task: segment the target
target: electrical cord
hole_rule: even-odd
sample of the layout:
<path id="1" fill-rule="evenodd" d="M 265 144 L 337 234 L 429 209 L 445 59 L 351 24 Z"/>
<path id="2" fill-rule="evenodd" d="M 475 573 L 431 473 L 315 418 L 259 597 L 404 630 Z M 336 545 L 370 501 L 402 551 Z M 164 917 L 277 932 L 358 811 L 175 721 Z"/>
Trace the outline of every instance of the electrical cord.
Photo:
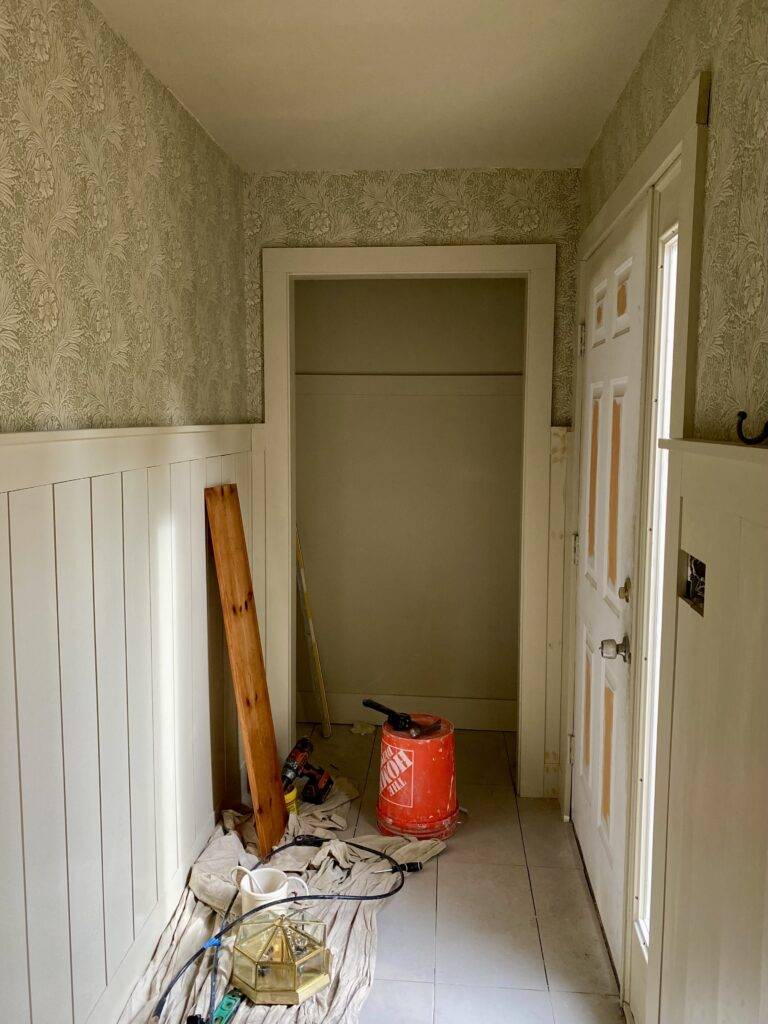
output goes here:
<path id="1" fill-rule="evenodd" d="M 390 863 L 392 873 L 397 873 L 397 880 L 388 892 L 377 894 L 323 894 L 295 895 L 270 902 L 256 907 L 229 922 L 225 919 L 221 929 L 202 945 L 180 968 L 166 987 L 155 1006 L 150 1024 L 159 1024 L 167 1000 L 173 988 L 187 970 L 210 948 L 214 948 L 214 969 L 216 964 L 222 938 L 238 925 L 258 913 L 276 906 L 293 902 L 341 900 L 362 902 L 379 901 L 393 896 L 402 889 L 405 883 L 405 870 L 395 858 L 385 852 L 347 840 L 347 845 L 373 855 Z M 312 835 L 300 835 L 290 842 L 274 850 L 265 860 L 290 848 L 303 846 L 320 848 L 327 840 Z M 215 975 L 212 979 L 211 1006 L 215 1001 Z M 209 1024 L 212 1015 L 209 1010 L 208 1021 L 202 1024 Z"/>
<path id="2" fill-rule="evenodd" d="M 216 976 L 220 951 L 220 942 L 213 947 L 213 957 L 211 969 L 211 984 L 208 1013 L 205 1024 L 212 1024 L 216 1008 Z M 229 916 L 238 894 L 237 888 L 232 898 L 222 919 L 222 926 L 226 926 Z"/>

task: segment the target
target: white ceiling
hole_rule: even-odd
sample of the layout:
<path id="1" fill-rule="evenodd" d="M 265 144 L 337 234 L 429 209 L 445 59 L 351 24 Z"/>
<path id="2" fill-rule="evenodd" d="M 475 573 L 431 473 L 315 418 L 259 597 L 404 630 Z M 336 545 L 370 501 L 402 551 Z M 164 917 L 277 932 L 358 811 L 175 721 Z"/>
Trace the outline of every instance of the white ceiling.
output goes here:
<path id="1" fill-rule="evenodd" d="M 660 17 L 668 0 L 270 0 L 95 0 L 107 19 L 218 142 L 247 170 L 277 170 L 511 166 L 556 168 L 581 165 Z"/>

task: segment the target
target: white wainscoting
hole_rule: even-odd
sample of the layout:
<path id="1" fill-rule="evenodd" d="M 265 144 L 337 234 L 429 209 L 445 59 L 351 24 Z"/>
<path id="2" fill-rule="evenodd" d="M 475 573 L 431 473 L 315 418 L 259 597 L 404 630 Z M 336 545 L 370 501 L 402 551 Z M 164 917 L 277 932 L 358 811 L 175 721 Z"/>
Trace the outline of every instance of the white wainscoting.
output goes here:
<path id="1" fill-rule="evenodd" d="M 653 868 L 652 921 L 663 922 L 663 941 L 654 942 L 652 928 L 649 966 L 654 999 L 660 994 L 660 1009 L 646 1016 L 661 1024 L 739 1022 L 765 1022 L 768 1011 L 768 804 L 766 800 L 768 754 L 768 450 L 693 441 L 661 442 L 670 452 L 667 544 L 661 674 L 659 750 Z M 681 550 L 706 563 L 706 590 L 701 612 L 682 596 L 685 565 Z"/>
<path id="2" fill-rule="evenodd" d="M 0 437 L 0 823 L 0 895 L 6 939 L 6 1016 L 16 1022 L 109 1024 L 116 1019 L 185 886 L 190 865 L 210 835 L 218 808 L 242 794 L 241 758 L 216 585 L 205 537 L 204 487 L 221 482 L 237 482 L 251 555 L 260 623 L 265 616 L 264 437 L 261 425 L 10 434 Z"/>

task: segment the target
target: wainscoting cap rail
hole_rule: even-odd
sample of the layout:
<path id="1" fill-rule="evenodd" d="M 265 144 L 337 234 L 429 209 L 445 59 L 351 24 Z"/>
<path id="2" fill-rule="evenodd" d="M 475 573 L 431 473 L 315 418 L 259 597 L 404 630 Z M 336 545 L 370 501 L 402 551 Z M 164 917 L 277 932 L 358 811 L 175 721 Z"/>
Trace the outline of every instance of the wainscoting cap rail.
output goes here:
<path id="1" fill-rule="evenodd" d="M 759 463 L 768 469 L 768 447 L 752 447 L 743 445 L 736 442 L 687 439 L 664 439 L 659 442 L 659 448 L 673 452 L 728 459 L 737 461 Z"/>
<path id="2" fill-rule="evenodd" d="M 254 432 L 263 431 L 263 425 L 236 424 L 186 427 L 148 427 L 95 430 L 5 434 L 0 435 L 0 492 L 100 475 L 108 473 L 228 454 L 250 449 Z"/>
<path id="3" fill-rule="evenodd" d="M 232 423 L 216 424 L 172 425 L 159 426 L 149 425 L 130 427 L 100 428 L 45 431 L 12 432 L 0 433 L 0 446 L 23 444 L 39 444 L 43 443 L 100 440 L 108 440 L 120 437 L 134 437 L 202 433 L 209 432 L 213 429 L 222 430 L 236 430 L 249 429 L 263 424 Z"/>

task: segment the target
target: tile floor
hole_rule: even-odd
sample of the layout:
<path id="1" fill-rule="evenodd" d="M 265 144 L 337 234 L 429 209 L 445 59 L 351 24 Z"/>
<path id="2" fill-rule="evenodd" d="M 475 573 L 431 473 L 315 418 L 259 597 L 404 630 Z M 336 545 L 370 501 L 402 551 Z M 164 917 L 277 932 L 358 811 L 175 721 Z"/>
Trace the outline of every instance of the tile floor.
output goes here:
<path id="1" fill-rule="evenodd" d="M 378 948 L 374 983 L 359 1024 L 617 1024 L 625 1020 L 618 1004 L 616 984 L 570 825 L 563 824 L 555 801 L 516 798 L 510 767 L 514 734 L 461 731 L 457 732 L 457 774 L 460 803 L 469 812 L 444 853 L 406 883 L 405 890 L 381 909 L 378 919 Z M 375 832 L 375 808 L 378 789 L 379 733 L 363 737 L 352 734 L 347 726 L 335 726 L 332 738 L 325 741 L 312 725 L 304 727 L 315 747 L 312 761 L 354 779 L 362 795 L 351 808 L 347 837 Z"/>

